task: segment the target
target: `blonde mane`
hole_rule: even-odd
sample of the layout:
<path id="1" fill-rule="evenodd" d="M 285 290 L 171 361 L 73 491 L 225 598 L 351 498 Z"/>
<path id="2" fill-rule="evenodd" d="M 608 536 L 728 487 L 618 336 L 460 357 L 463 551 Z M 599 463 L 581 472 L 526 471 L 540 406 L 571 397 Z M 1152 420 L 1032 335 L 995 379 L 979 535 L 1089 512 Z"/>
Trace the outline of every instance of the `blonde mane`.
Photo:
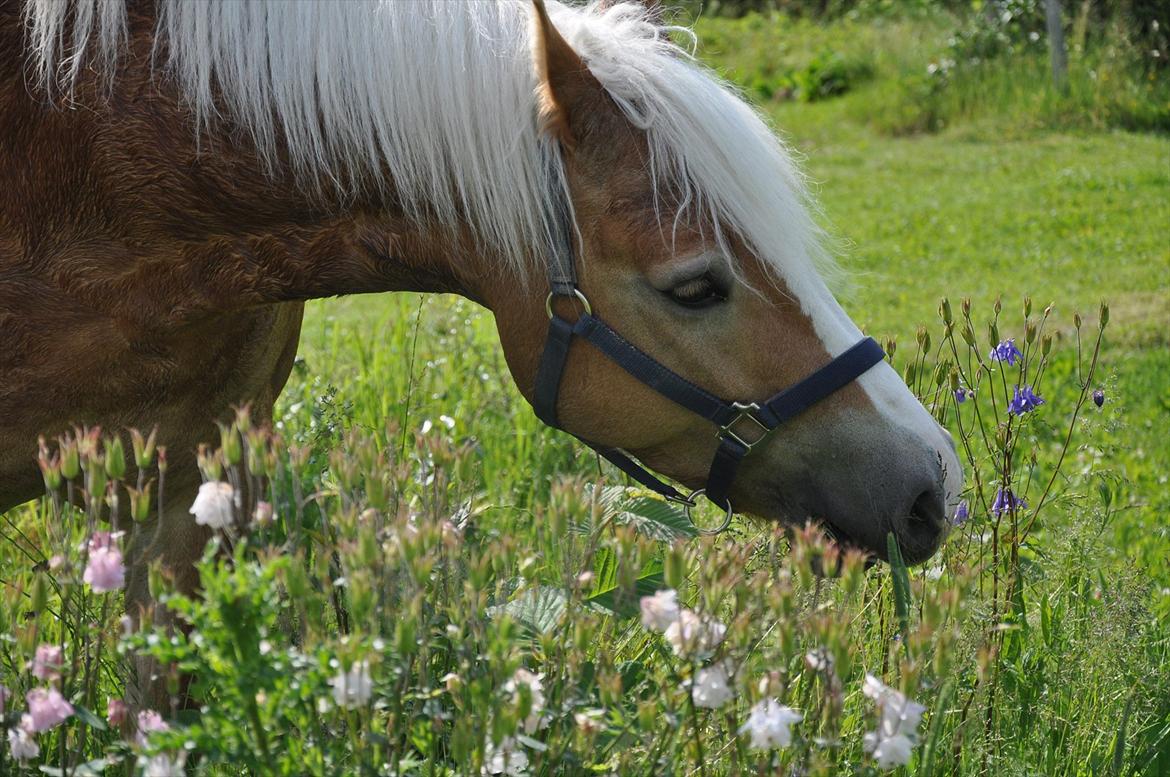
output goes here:
<path id="1" fill-rule="evenodd" d="M 213 132 L 222 113 L 248 130 L 263 160 L 273 169 L 281 146 L 295 171 L 310 180 L 331 179 L 343 193 L 385 169 L 411 216 L 454 225 L 469 222 L 481 243 L 502 257 L 520 280 L 551 246 L 550 206 L 565 188 L 557 150 L 538 127 L 536 75 L 531 61 L 531 1 L 453 2 L 446 0 L 287 3 L 282 0 L 159 0 L 155 49 L 167 52 L 160 68 L 175 81 L 196 118 L 197 132 Z M 809 212 L 805 187 L 788 151 L 757 113 L 731 87 L 694 60 L 670 35 L 690 31 L 657 25 L 639 3 L 576 7 L 549 1 L 551 19 L 634 125 L 646 131 L 655 191 L 679 193 L 679 201 L 655 205 L 714 226 L 716 240 L 726 248 L 720 227 L 734 230 L 765 265 L 801 298 L 799 286 L 819 282 L 814 269 L 829 267 Z M 26 0 L 25 14 L 30 62 L 43 90 L 68 96 L 81 73 L 91 66 L 113 79 L 127 36 L 126 0 Z"/>

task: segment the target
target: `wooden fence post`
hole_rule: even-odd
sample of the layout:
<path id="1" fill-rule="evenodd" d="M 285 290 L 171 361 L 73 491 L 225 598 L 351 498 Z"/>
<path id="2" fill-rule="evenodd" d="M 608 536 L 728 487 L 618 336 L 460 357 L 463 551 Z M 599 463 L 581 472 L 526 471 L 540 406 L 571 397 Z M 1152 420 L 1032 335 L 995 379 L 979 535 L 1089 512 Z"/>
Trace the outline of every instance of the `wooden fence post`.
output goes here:
<path id="1" fill-rule="evenodd" d="M 1057 90 L 1063 92 L 1067 86 L 1067 51 L 1062 21 L 1062 12 L 1060 0 L 1045 0 L 1046 22 L 1050 54 L 1053 83 Z"/>

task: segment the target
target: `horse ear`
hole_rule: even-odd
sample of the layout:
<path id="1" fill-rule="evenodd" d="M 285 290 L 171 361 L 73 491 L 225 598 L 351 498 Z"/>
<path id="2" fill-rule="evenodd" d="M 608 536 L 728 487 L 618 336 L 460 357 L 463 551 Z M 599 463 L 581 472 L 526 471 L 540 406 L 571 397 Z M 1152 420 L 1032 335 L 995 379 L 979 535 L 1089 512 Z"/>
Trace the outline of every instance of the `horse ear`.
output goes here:
<path id="1" fill-rule="evenodd" d="M 533 55 L 538 82 L 539 114 L 543 130 L 557 139 L 567 148 L 574 148 L 577 139 L 573 131 L 574 111 L 582 112 L 588 104 L 604 94 L 604 89 L 585 64 L 552 23 L 543 0 L 532 0 L 534 9 Z"/>

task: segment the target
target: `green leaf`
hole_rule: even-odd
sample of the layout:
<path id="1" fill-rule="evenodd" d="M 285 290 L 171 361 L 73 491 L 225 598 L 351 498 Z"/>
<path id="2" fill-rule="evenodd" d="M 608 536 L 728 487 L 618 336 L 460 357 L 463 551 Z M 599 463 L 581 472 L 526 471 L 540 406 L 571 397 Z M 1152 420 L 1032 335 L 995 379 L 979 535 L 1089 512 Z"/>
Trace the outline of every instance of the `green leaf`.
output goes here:
<path id="1" fill-rule="evenodd" d="M 895 605 L 895 610 L 903 643 L 908 652 L 909 615 L 911 607 L 911 596 L 908 570 L 902 558 L 894 533 L 887 533 L 887 547 Z"/>
<path id="2" fill-rule="evenodd" d="M 594 592 L 587 598 L 586 602 L 600 607 L 622 618 L 632 617 L 639 613 L 639 601 L 641 597 L 651 595 L 665 587 L 662 561 L 654 558 L 644 566 L 636 579 L 633 595 L 622 595 L 616 584 L 616 570 L 608 586 L 595 585 Z"/>
<path id="3" fill-rule="evenodd" d="M 526 628 L 532 636 L 548 633 L 558 626 L 565 611 L 568 599 L 563 590 L 547 586 L 541 586 L 526 591 L 516 598 L 501 606 L 493 607 L 490 611 L 494 617 L 506 613 Z"/>
<path id="4" fill-rule="evenodd" d="M 632 499 L 624 504 L 614 517 L 616 523 L 630 526 L 643 535 L 656 540 L 670 542 L 681 539 L 689 539 L 697 536 L 697 530 L 684 511 L 667 502 L 657 498 L 643 496 Z"/>
<path id="5" fill-rule="evenodd" d="M 107 725 L 105 721 L 97 716 L 90 710 L 78 704 L 73 704 L 75 714 L 81 720 L 92 728 L 99 731 L 103 731 L 107 730 Z"/>

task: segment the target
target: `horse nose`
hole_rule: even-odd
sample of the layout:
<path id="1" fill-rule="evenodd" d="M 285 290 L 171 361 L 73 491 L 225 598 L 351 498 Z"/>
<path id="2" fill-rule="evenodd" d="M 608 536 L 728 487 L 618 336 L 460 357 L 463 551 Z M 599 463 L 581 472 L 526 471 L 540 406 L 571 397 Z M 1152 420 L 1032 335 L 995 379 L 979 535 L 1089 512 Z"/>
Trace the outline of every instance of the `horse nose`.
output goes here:
<path id="1" fill-rule="evenodd" d="M 908 564 L 915 564 L 925 561 L 937 550 L 949 528 L 947 517 L 947 500 L 941 482 L 941 472 L 938 480 L 919 490 L 905 510 L 896 515 L 893 521 L 893 526 L 904 561 Z"/>

